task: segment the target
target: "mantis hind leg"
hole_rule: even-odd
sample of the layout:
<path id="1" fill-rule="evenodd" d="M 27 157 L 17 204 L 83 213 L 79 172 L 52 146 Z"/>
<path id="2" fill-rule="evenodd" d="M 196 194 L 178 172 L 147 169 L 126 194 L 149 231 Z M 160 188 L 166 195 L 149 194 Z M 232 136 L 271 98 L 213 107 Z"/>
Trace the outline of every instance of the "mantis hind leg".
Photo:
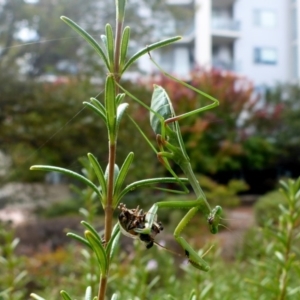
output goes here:
<path id="1" fill-rule="evenodd" d="M 184 250 L 186 256 L 191 264 L 198 269 L 205 271 L 209 271 L 210 268 L 207 262 L 200 256 L 198 254 L 187 242 L 184 238 L 180 236 L 181 233 L 188 223 L 198 210 L 198 207 L 192 207 L 185 216 L 177 226 L 174 232 L 174 236 L 176 240 Z"/>

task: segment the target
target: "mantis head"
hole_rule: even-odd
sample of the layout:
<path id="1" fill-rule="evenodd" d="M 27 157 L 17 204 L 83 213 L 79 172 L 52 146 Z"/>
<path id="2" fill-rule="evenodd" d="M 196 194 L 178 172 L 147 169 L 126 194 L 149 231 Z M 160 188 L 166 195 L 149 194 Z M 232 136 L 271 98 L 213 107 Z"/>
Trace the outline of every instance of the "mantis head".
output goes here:
<path id="1" fill-rule="evenodd" d="M 218 228 L 222 212 L 222 208 L 220 206 L 216 206 L 211 212 L 209 215 L 207 220 L 208 222 L 211 233 L 215 234 L 218 233 Z"/>

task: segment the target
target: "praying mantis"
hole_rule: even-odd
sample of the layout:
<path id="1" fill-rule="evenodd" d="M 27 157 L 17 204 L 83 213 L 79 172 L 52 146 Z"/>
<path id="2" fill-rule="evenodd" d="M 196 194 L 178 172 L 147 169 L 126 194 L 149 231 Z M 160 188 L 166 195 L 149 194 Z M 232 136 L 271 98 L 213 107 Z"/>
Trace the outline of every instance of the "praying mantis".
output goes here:
<path id="1" fill-rule="evenodd" d="M 150 124 L 156 136 L 159 151 L 158 152 L 145 135 L 141 132 L 157 155 L 159 160 L 175 178 L 155 178 L 132 183 L 122 190 L 122 185 L 133 159 L 133 153 L 129 153 L 120 170 L 116 168 L 117 172 L 112 168 L 108 169 L 108 174 L 116 175 L 116 180 L 111 176 L 107 179 L 99 164 L 92 154 L 88 154 L 89 159 L 96 173 L 101 187 L 100 189 L 92 182 L 83 176 L 66 169 L 48 166 L 32 166 L 31 170 L 57 171 L 77 178 L 91 187 L 101 200 L 104 209 L 107 205 L 107 198 L 111 199 L 110 207 L 115 209 L 123 196 L 130 191 L 141 186 L 151 186 L 156 183 L 165 182 L 178 182 L 187 194 L 188 190 L 184 184 L 187 180 L 179 178 L 172 169 L 169 160 L 175 162 L 183 171 L 196 196 L 196 200 L 188 201 L 164 201 L 155 203 L 145 215 L 141 213 L 129 220 L 134 222 L 137 216 L 139 222 L 131 223 L 135 226 L 125 227 L 125 231 L 131 230 L 130 236 L 137 236 L 149 245 L 162 228 L 156 223 L 158 208 L 178 208 L 189 209 L 187 213 L 179 223 L 174 232 L 174 237 L 183 249 L 190 263 L 195 267 L 201 270 L 208 271 L 209 267 L 207 263 L 187 242 L 181 235 L 181 233 L 198 210 L 203 213 L 213 234 L 217 233 L 222 210 L 220 206 L 211 209 L 191 167 L 190 160 L 186 152 L 179 126 L 179 121 L 192 115 L 209 110 L 219 105 L 218 100 L 186 83 L 179 80 L 163 71 L 150 55 L 150 51 L 178 40 L 180 37 L 171 38 L 161 42 L 155 43 L 134 54 L 125 64 L 130 29 L 126 27 L 123 32 L 120 65 L 116 73 L 114 66 L 114 44 L 112 30 L 110 25 L 106 25 L 106 34 L 103 39 L 107 51 L 107 55 L 93 38 L 74 22 L 66 17 L 61 17 L 65 22 L 86 39 L 101 57 L 107 67 L 108 73 L 106 81 L 104 106 L 96 99 L 92 98 L 91 103 L 83 102 L 100 116 L 107 125 L 110 141 L 116 142 L 118 126 L 128 103 L 121 103 L 125 95 L 121 94 L 115 95 L 115 91 L 117 86 L 133 99 L 145 107 L 150 111 Z M 121 76 L 130 65 L 139 57 L 147 53 L 153 62 L 164 75 L 181 84 L 212 101 L 212 103 L 187 113 L 176 116 L 170 98 L 162 87 L 155 85 L 150 108 L 125 90 L 119 83 Z M 107 190 L 112 191 L 110 198 L 107 194 Z M 101 253 L 106 253 L 103 248 Z"/>
<path id="2" fill-rule="evenodd" d="M 190 263 L 196 268 L 204 271 L 208 271 L 209 267 L 207 263 L 187 242 L 180 234 L 197 211 L 202 211 L 207 220 L 211 233 L 217 233 L 222 210 L 220 206 L 211 209 L 203 191 L 192 169 L 189 158 L 184 145 L 178 121 L 190 116 L 213 108 L 219 105 L 218 100 L 195 88 L 179 80 L 162 70 L 152 58 L 149 53 L 150 58 L 163 74 L 180 83 L 211 100 L 211 104 L 205 106 L 184 114 L 177 116 L 175 114 L 171 100 L 165 90 L 160 86 L 154 84 L 154 90 L 151 102 L 151 108 L 147 107 L 150 112 L 150 123 L 153 130 L 156 135 L 156 140 L 158 145 L 159 151 L 154 150 L 157 154 L 158 159 L 176 179 L 177 177 L 170 165 L 169 160 L 173 160 L 181 169 L 188 179 L 196 196 L 196 200 L 188 201 L 164 201 L 155 203 L 146 214 L 143 228 L 135 228 L 134 231 L 139 234 L 150 235 L 157 218 L 157 212 L 159 208 L 180 208 L 189 210 L 177 226 L 174 232 L 175 239 L 183 249 Z M 187 189 L 179 179 L 178 182 L 183 188 L 185 193 L 189 191 Z M 133 98 L 144 106 L 146 105 L 134 97 Z M 152 145 L 144 135 L 147 141 Z"/>

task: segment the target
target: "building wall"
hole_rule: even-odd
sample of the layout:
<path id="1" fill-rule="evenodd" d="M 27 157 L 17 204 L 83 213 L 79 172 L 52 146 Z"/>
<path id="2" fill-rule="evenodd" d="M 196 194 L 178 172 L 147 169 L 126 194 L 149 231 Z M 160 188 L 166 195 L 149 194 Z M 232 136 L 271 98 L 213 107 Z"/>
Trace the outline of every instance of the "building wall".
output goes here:
<path id="1" fill-rule="evenodd" d="M 291 53 L 291 42 L 289 22 L 289 0 L 250 0 L 237 0 L 234 6 L 234 16 L 240 20 L 240 38 L 236 41 L 234 46 L 235 58 L 238 73 L 245 75 L 253 80 L 256 85 L 266 84 L 271 85 L 278 81 L 283 82 L 290 80 L 290 70 L 289 57 Z"/>
<path id="2" fill-rule="evenodd" d="M 299 20 L 300 16 L 300 1 L 298 0 L 290 0 L 290 7 L 289 11 L 290 21 L 291 43 L 291 53 L 289 62 L 291 67 L 290 70 L 290 76 L 292 81 L 295 82 L 299 82 L 300 74 L 300 44 L 299 46 L 300 41 L 299 37 L 300 33 L 300 24 Z"/>
<path id="3" fill-rule="evenodd" d="M 191 15 L 194 14 L 194 29 L 191 20 L 191 30 L 186 35 L 184 32 L 182 41 L 166 48 L 155 52 L 158 61 L 165 70 L 185 79 L 189 77 L 189 73 L 195 66 L 206 67 L 213 67 L 233 71 L 252 80 L 256 86 L 273 85 L 279 82 L 299 82 L 300 74 L 300 0 L 167 0 L 172 1 L 173 5 L 186 5 L 186 2 L 190 3 Z M 143 69 L 149 69 L 149 60 L 142 63 Z M 176 28 L 176 18 L 174 18 L 172 27 Z M 175 31 L 174 35 L 183 33 Z"/>

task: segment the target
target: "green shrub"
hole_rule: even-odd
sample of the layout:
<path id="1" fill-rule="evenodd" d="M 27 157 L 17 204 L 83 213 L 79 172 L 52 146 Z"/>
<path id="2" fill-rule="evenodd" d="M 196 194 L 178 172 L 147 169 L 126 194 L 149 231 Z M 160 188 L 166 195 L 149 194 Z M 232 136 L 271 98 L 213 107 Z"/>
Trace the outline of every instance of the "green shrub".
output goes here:
<path id="1" fill-rule="evenodd" d="M 218 204 L 224 207 L 234 207 L 240 204 L 239 196 L 238 198 L 237 194 L 247 190 L 249 186 L 242 180 L 238 180 L 234 179 L 229 181 L 226 185 L 218 183 L 206 176 L 198 175 L 199 181 L 212 205 Z"/>
<path id="2" fill-rule="evenodd" d="M 286 203 L 284 199 L 284 196 L 278 191 L 272 191 L 259 198 L 258 199 L 254 206 L 254 210 L 255 216 L 256 221 L 259 226 L 263 226 L 267 224 L 277 224 L 279 220 L 280 212 L 279 204 L 280 205 L 286 205 Z"/>

